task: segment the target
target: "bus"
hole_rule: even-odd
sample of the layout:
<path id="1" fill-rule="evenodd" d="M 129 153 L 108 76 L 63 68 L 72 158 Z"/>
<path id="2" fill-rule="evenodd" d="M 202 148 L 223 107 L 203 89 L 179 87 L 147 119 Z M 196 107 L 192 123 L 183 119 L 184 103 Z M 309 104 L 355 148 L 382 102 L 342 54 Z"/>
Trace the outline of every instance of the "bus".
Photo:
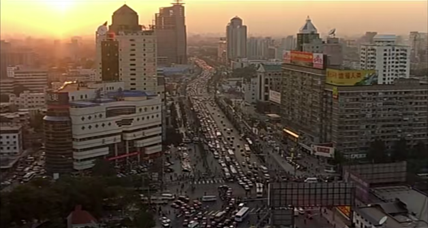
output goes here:
<path id="1" fill-rule="evenodd" d="M 216 196 L 212 196 L 208 195 L 207 196 L 203 196 L 202 198 L 202 202 L 213 202 L 217 201 L 217 200 Z"/>
<path id="2" fill-rule="evenodd" d="M 236 156 L 234 155 L 236 154 L 232 151 L 234 150 L 228 149 L 228 151 L 227 151 L 229 156 L 232 157 Z"/>
<path id="3" fill-rule="evenodd" d="M 242 208 L 236 213 L 235 217 L 235 221 L 238 222 L 242 222 L 246 217 L 247 216 L 248 216 L 250 210 L 249 210 L 250 208 L 248 207 L 244 207 Z"/>
<path id="4" fill-rule="evenodd" d="M 251 150 L 248 144 L 245 144 L 244 147 L 245 153 L 250 154 L 251 152 Z"/>
<path id="5" fill-rule="evenodd" d="M 26 173 L 23 178 L 23 181 L 26 182 L 30 181 L 31 179 L 35 177 L 35 172 L 28 172 L 30 173 Z"/>
<path id="6" fill-rule="evenodd" d="M 218 221 L 222 220 L 222 218 L 226 215 L 226 211 L 222 211 L 218 212 L 215 216 L 215 220 Z"/>
<path id="7" fill-rule="evenodd" d="M 237 172 L 233 165 L 230 165 L 230 171 L 232 175 L 236 175 L 237 173 Z"/>
<path id="8" fill-rule="evenodd" d="M 263 184 L 261 183 L 256 183 L 256 194 L 257 198 L 259 198 L 263 197 Z"/>

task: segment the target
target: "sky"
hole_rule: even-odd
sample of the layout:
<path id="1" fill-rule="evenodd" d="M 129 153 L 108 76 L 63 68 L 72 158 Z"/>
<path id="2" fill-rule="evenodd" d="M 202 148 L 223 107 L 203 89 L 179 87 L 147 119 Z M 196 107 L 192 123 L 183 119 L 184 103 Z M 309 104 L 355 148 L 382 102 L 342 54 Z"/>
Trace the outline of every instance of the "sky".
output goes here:
<path id="1" fill-rule="evenodd" d="M 225 34 L 225 27 L 231 18 L 235 16 L 241 17 L 247 26 L 249 35 L 282 36 L 295 34 L 304 23 L 308 14 L 320 33 L 327 33 L 331 28 L 336 28 L 338 36 L 363 34 L 367 31 L 376 31 L 383 34 L 407 34 L 411 31 L 427 32 L 428 10 L 427 1 L 349 1 L 345 0 L 337 1 L 296 1 L 278 0 L 274 1 L 262 0 L 185 0 L 187 30 L 189 34 L 202 33 Z M 1 22 L 1 35 L 30 35 L 36 37 L 53 36 L 57 38 L 64 38 L 70 36 L 83 36 L 93 34 L 98 26 L 107 21 L 111 24 L 111 16 L 113 12 L 125 3 L 138 12 L 141 24 L 151 24 L 160 7 L 169 6 L 173 0 L 33 0 L 1 0 L 0 12 Z"/>

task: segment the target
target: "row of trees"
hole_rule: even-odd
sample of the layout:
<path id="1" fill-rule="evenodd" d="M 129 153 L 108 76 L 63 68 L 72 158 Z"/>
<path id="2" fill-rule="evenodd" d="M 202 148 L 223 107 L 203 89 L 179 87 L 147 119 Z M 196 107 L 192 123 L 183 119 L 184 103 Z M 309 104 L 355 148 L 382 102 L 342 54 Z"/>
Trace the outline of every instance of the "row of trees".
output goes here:
<path id="1" fill-rule="evenodd" d="M 120 211 L 129 216 L 122 221 L 130 227 L 150 228 L 155 226 L 155 222 L 151 213 L 140 203 L 139 194 L 134 188 L 142 178 L 140 177 L 119 178 L 105 175 L 107 176 L 81 177 L 67 177 L 65 176 L 54 182 L 46 179 L 35 179 L 29 183 L 18 186 L 9 192 L 1 192 L 0 197 L 1 202 L 0 207 L 0 227 L 13 227 L 22 225 L 24 223 L 31 223 L 35 221 L 50 221 L 47 226 L 53 228 L 66 227 L 65 219 L 76 205 L 82 205 L 83 209 L 89 211 L 94 217 L 98 218 L 102 217 L 111 212 Z M 109 226 L 115 228 L 117 224 Z"/>

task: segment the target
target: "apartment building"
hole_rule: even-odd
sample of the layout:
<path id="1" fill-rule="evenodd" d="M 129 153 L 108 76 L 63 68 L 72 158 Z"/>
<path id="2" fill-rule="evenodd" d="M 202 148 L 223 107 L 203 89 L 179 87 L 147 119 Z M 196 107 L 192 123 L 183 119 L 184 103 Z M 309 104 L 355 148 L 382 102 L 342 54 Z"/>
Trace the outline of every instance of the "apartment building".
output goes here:
<path id="1" fill-rule="evenodd" d="M 25 87 L 25 88 L 31 92 L 45 92 L 48 86 L 48 72 L 45 70 L 33 69 L 29 69 L 18 67 L 16 67 L 14 71 L 13 77 L 14 83 L 14 87 L 21 86 Z"/>
<path id="2" fill-rule="evenodd" d="M 10 94 L 9 97 L 9 102 L 14 104 L 18 109 L 29 109 L 38 108 L 42 109 L 46 108 L 46 94 L 44 93 L 33 93 L 29 91 L 24 91 L 23 93 L 19 94 L 19 96 L 14 95 L 16 94 Z"/>
<path id="3" fill-rule="evenodd" d="M 257 87 L 258 85 L 257 94 L 257 101 L 260 101 L 265 102 L 269 101 L 269 90 L 280 91 L 281 91 L 282 68 L 280 63 L 273 63 L 269 64 L 267 63 L 263 63 L 258 65 L 257 74 Z"/>
<path id="4" fill-rule="evenodd" d="M 342 86 L 327 84 L 325 90 L 323 103 L 324 109 L 321 118 L 323 121 L 323 127 L 321 136 L 321 140 L 325 142 L 332 142 L 335 148 L 346 156 L 364 156 L 373 140 L 378 139 L 384 141 L 387 149 L 391 149 L 396 141 L 402 138 L 406 138 L 409 148 L 415 145 L 419 142 L 428 142 L 427 130 L 428 110 L 428 85 L 416 79 L 396 79 L 392 84 L 361 86 L 350 86 L 346 85 Z"/>
<path id="5" fill-rule="evenodd" d="M 310 151 L 311 145 L 321 142 L 319 137 L 321 133 L 322 119 L 321 119 L 325 80 L 325 69 L 320 69 L 290 64 L 283 64 L 283 78 L 281 84 L 281 113 L 282 123 L 288 131 L 292 132 L 298 136 L 301 147 Z"/>
<path id="6" fill-rule="evenodd" d="M 410 74 L 410 46 L 398 45 L 396 41 L 397 37 L 394 35 L 376 35 L 373 39 L 374 44 L 362 44 L 360 50 L 360 68 L 366 70 L 376 70 L 378 73 L 378 84 L 392 84 L 395 79 L 400 78 L 409 78 Z"/>
<path id="7" fill-rule="evenodd" d="M 18 123 L 0 122 L 0 156 L 3 157 L 10 157 L 10 156 L 14 157 L 18 156 L 22 153 L 23 149 L 23 144 L 22 139 L 23 141 L 22 132 L 22 128 L 21 124 Z"/>
<path id="8" fill-rule="evenodd" d="M 127 5 L 124 5 L 113 13 L 111 26 L 107 27 L 107 23 L 98 27 L 96 34 L 96 63 L 98 71 L 102 81 L 120 81 L 124 82 L 125 89 L 135 91 L 144 91 L 157 92 L 157 67 L 156 63 L 157 59 L 156 35 L 152 27 L 147 28 L 139 24 L 139 18 L 137 13 Z"/>
<path id="9" fill-rule="evenodd" d="M 84 170 L 93 167 L 95 159 L 106 159 L 112 161 L 116 164 L 126 164 L 130 162 L 138 163 L 145 159 L 151 159 L 161 155 L 162 147 L 162 99 L 157 94 L 139 91 L 126 90 L 123 82 L 100 83 L 68 83 L 61 88 L 48 94 L 48 107 L 47 114 L 44 119 L 46 156 L 46 170 L 51 173 L 65 173 L 75 170 Z"/>

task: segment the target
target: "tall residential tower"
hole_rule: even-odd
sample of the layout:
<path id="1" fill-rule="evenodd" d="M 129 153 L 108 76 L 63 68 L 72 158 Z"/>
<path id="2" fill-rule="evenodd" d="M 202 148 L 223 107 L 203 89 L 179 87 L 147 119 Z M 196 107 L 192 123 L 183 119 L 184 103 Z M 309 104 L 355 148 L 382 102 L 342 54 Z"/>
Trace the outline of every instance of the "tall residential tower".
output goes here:
<path id="1" fill-rule="evenodd" d="M 187 38 L 185 20 L 185 9 L 182 3 L 178 0 L 172 6 L 160 8 L 159 12 L 155 16 L 155 29 L 156 29 L 158 53 L 157 61 L 159 65 L 183 64 L 187 64 Z"/>
<path id="2" fill-rule="evenodd" d="M 98 71 L 102 81 L 123 81 L 126 90 L 132 90 L 157 92 L 156 38 L 154 28 L 145 28 L 139 24 L 138 14 L 127 5 L 124 5 L 113 13 L 112 19 L 112 23 L 107 29 L 107 22 L 96 30 L 96 56 Z"/>
<path id="3" fill-rule="evenodd" d="M 247 56 L 247 26 L 243 25 L 243 23 L 242 19 L 238 17 L 234 17 L 227 26 L 226 33 L 227 52 L 227 56 L 228 60 L 233 60 L 239 58 L 246 58 Z"/>

